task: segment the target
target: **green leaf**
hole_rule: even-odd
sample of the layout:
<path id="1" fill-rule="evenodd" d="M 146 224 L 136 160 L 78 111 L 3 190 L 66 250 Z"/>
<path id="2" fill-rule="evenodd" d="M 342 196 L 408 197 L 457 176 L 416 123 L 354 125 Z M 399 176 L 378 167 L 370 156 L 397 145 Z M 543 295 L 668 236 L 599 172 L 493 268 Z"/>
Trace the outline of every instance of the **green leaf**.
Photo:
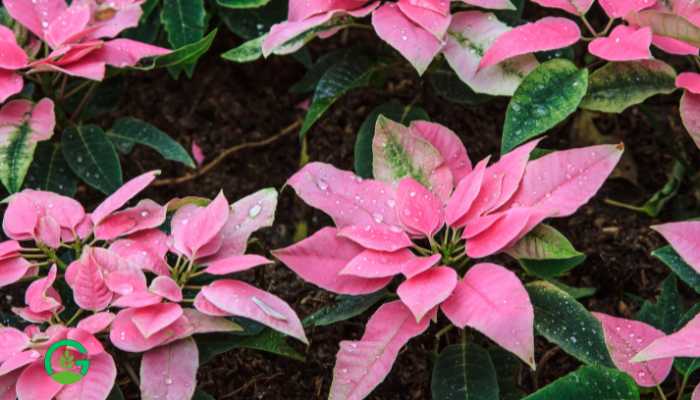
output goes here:
<path id="1" fill-rule="evenodd" d="M 76 175 L 91 186 L 105 194 L 110 194 L 119 188 L 122 184 L 122 174 L 120 162 L 115 148 L 101 128 L 95 125 L 84 125 L 67 128 L 62 134 L 62 149 L 65 160 Z"/>
<path id="2" fill-rule="evenodd" d="M 443 350 L 436 360 L 432 375 L 431 384 L 432 400 L 440 400 L 464 399 L 469 400 L 499 400 L 499 388 L 495 368 L 488 352 L 476 344 L 464 344 L 450 345 Z"/>
<path id="3" fill-rule="evenodd" d="M 521 258 L 535 260 L 566 259 L 583 254 L 576 250 L 566 237 L 552 226 L 545 224 L 539 224 L 512 247 L 508 250 L 508 254 L 515 258 Z"/>
<path id="4" fill-rule="evenodd" d="M 700 47 L 700 28 L 696 26 L 688 20 L 679 15 L 657 10 L 644 10 L 630 13 L 625 17 L 628 23 L 639 26 L 646 27 L 650 27 L 653 33 L 657 35 L 673 38 L 687 43 L 695 47 Z"/>
<path id="5" fill-rule="evenodd" d="M 0 6 L 0 25 L 11 27 L 13 21 L 9 14 L 3 6 Z"/>
<path id="6" fill-rule="evenodd" d="M 314 124 L 331 106 L 336 101 L 350 90 L 365 86 L 369 84 L 373 75 L 379 69 L 378 64 L 366 56 L 359 54 L 351 60 L 346 59 L 336 64 L 329 68 L 320 80 L 316 88 L 311 105 L 306 115 L 299 135 L 303 137 Z"/>
<path id="7" fill-rule="evenodd" d="M 326 72 L 334 65 L 346 59 L 352 51 L 345 49 L 332 51 L 323 55 L 309 68 L 304 76 L 301 80 L 289 88 L 290 92 L 300 94 L 306 93 L 314 91 L 318 83 Z"/>
<path id="8" fill-rule="evenodd" d="M 176 49 L 197 42 L 204 36 L 206 21 L 206 13 L 203 0 L 163 0 L 163 4 L 161 14 L 161 21 L 168 35 L 168 42 Z"/>
<path id="9" fill-rule="evenodd" d="M 645 301 L 637 314 L 636 318 L 661 330 L 668 334 L 672 333 L 675 329 L 679 319 L 681 319 L 683 312 L 683 302 L 677 286 L 677 281 L 675 275 L 669 275 L 663 282 L 661 286 L 661 292 L 654 304 L 650 301 Z"/>
<path id="10" fill-rule="evenodd" d="M 268 4 L 271 0 L 217 0 L 218 4 L 223 7 L 235 9 L 242 9 L 257 8 L 262 7 Z"/>
<path id="11" fill-rule="evenodd" d="M 331 325 L 337 322 L 348 320 L 363 313 L 368 309 L 387 296 L 387 292 L 383 290 L 377 292 L 360 296 L 338 296 L 338 301 L 334 304 L 323 308 L 304 319 L 303 326 L 324 326 Z"/>
<path id="12" fill-rule="evenodd" d="M 141 144 L 149 147 L 156 151 L 166 159 L 179 162 L 194 169 L 195 164 L 191 157 L 183 147 L 164 132 L 152 125 L 144 121 L 135 118 L 125 117 L 116 121 L 111 130 L 107 132 L 107 135 L 117 149 L 124 154 L 128 154 L 135 144 Z"/>
<path id="13" fill-rule="evenodd" d="M 267 352 L 279 355 L 300 361 L 304 361 L 304 356 L 289 346 L 286 340 L 286 336 L 269 328 L 256 335 L 248 336 L 232 334 L 213 334 L 203 335 L 196 337 L 197 344 L 199 348 L 200 358 L 200 365 L 207 363 L 213 358 L 218 355 L 237 348 L 248 348 Z"/>
<path id="14" fill-rule="evenodd" d="M 149 0 L 142 5 L 143 14 L 141 16 L 138 26 L 123 31 L 120 36 L 123 37 L 151 44 L 156 44 L 161 26 L 159 13 L 154 12 L 161 0 Z"/>
<path id="15" fill-rule="evenodd" d="M 587 89 L 588 81 L 588 69 L 579 69 L 571 61 L 560 59 L 544 62 L 525 77 L 511 99 L 507 109 L 502 138 L 501 153 L 505 154 L 517 146 L 557 125 L 576 110 Z"/>
<path id="16" fill-rule="evenodd" d="M 641 206 L 636 206 L 610 199 L 605 199 L 606 203 L 619 207 L 642 213 L 652 217 L 657 217 L 669 201 L 677 195 L 684 177 L 686 169 L 683 163 L 675 159 L 671 172 L 668 177 L 666 184 L 658 191 L 654 194 Z"/>
<path id="17" fill-rule="evenodd" d="M 545 224 L 540 224 L 515 244 L 507 253 L 518 260 L 524 269 L 530 274 L 544 278 L 550 278 L 562 275 L 581 263 L 585 260 L 585 255 L 577 251 L 564 235 L 554 228 Z"/>
<path id="18" fill-rule="evenodd" d="M 161 12 L 161 21 L 168 36 L 168 41 L 174 49 L 177 49 L 200 42 L 202 39 L 206 30 L 206 26 L 207 16 L 203 0 L 163 0 L 163 4 Z M 187 73 L 188 77 L 192 76 L 198 57 L 193 59 L 191 58 L 186 62 L 181 63 L 169 67 L 171 74 L 176 78 L 183 69 Z"/>
<path id="19" fill-rule="evenodd" d="M 551 278 L 546 280 L 547 281 L 568 294 L 568 295 L 577 300 L 584 298 L 589 297 L 595 294 L 597 290 L 595 287 L 574 287 L 567 285 L 562 282 Z"/>
<path id="20" fill-rule="evenodd" d="M 93 120 L 102 115 L 116 111 L 118 108 L 126 87 L 126 83 L 123 76 L 116 76 L 101 83 L 94 83 L 79 91 L 63 102 L 64 108 L 67 114 L 74 114 L 80 105 L 84 96 L 88 95 L 87 91 L 92 91 L 90 101 L 86 103 L 80 112 L 78 120 L 84 123 L 89 120 Z M 67 86 L 67 91 L 79 85 L 83 82 L 76 80 Z"/>
<path id="21" fill-rule="evenodd" d="M 633 105 L 642 103 L 649 97 L 659 94 L 669 94 L 676 89 L 675 84 L 676 72 L 671 66 L 659 60 L 644 60 L 642 61 L 618 62 L 611 62 L 595 71 L 590 75 L 588 92 L 582 101 L 580 106 L 585 109 L 613 113 L 619 113 Z"/>
<path id="22" fill-rule="evenodd" d="M 28 121 L 16 127 L 12 126 L 7 126 L 10 130 L 3 133 L 3 139 L 0 145 L 0 179 L 9 193 L 14 193 L 21 190 L 23 183 L 33 159 L 37 143 L 32 137 L 34 133 L 31 129 Z"/>
<path id="23" fill-rule="evenodd" d="M 125 400 L 125 398 L 121 390 L 116 382 L 106 400 Z"/>
<path id="24" fill-rule="evenodd" d="M 263 35 L 255 39 L 249 40 L 237 47 L 227 51 L 220 56 L 229 61 L 240 63 L 245 63 L 257 60 L 262 56 L 261 46 L 266 36 Z"/>
<path id="25" fill-rule="evenodd" d="M 700 370 L 700 358 L 684 358 L 678 357 L 674 359 L 674 367 L 681 375 L 688 376 L 698 370 Z M 692 308 L 685 313 L 677 322 L 674 332 L 679 330 L 700 313 L 700 304 L 695 304 Z"/>
<path id="26" fill-rule="evenodd" d="M 600 367 L 585 366 L 555 381 L 534 393 L 524 398 L 523 400 L 634 400 L 639 400 L 640 394 L 635 382 L 625 373 L 612 369 Z"/>
<path id="27" fill-rule="evenodd" d="M 200 40 L 172 51 L 171 53 L 151 59 L 152 61 L 136 69 L 147 70 L 151 70 L 157 68 L 168 68 L 183 65 L 194 65 L 200 57 L 208 51 L 212 44 L 218 30 L 214 29 L 206 36 Z"/>
<path id="28" fill-rule="evenodd" d="M 408 124 L 415 120 L 430 120 L 425 110 L 419 107 L 401 105 L 398 101 L 393 100 L 379 106 L 372 110 L 359 129 L 357 135 L 354 151 L 354 167 L 357 174 L 364 178 L 372 178 L 373 172 L 373 157 L 372 144 L 375 132 L 376 121 L 380 115 L 403 124 Z"/>
<path id="29" fill-rule="evenodd" d="M 192 400 L 216 400 L 213 396 L 204 391 L 200 390 L 196 390 L 192 398 Z"/>
<path id="30" fill-rule="evenodd" d="M 217 7 L 217 14 L 232 33 L 245 39 L 250 40 L 267 34 L 273 24 L 286 20 L 287 16 L 287 1 L 283 0 L 271 0 L 266 6 L 254 9 L 232 9 L 221 7 Z"/>
<path id="31" fill-rule="evenodd" d="M 538 281 L 526 285 L 535 313 L 535 327 L 537 332 L 551 342 L 558 345 L 562 350 L 583 362 L 587 364 L 613 367 L 614 365 L 607 350 L 601 325 L 583 306 L 567 293 L 548 282 Z"/>
<path id="32" fill-rule="evenodd" d="M 452 68 L 451 68 L 443 62 L 437 67 L 428 69 L 426 76 L 436 94 L 444 99 L 454 103 L 470 106 L 481 105 L 491 100 L 495 97 L 488 95 L 474 92 L 471 88 L 458 77 Z"/>
<path id="33" fill-rule="evenodd" d="M 495 347 L 488 350 L 495 369 L 499 388 L 500 400 L 520 400 L 525 396 L 524 392 L 518 387 L 517 381 L 517 377 L 519 373 L 521 363 L 513 354 L 498 347 Z"/>
<path id="34" fill-rule="evenodd" d="M 652 252 L 652 255 L 660 260 L 665 264 L 685 283 L 698 293 L 700 293 L 700 274 L 697 272 L 681 258 L 679 254 L 670 246 L 664 246 Z"/>
<path id="35" fill-rule="evenodd" d="M 41 142 L 37 147 L 34 158 L 34 162 L 30 168 L 27 177 L 27 186 L 36 189 L 58 193 L 67 196 L 73 196 L 77 189 L 77 179 L 68 165 L 63 155 L 60 144 L 48 142 Z"/>

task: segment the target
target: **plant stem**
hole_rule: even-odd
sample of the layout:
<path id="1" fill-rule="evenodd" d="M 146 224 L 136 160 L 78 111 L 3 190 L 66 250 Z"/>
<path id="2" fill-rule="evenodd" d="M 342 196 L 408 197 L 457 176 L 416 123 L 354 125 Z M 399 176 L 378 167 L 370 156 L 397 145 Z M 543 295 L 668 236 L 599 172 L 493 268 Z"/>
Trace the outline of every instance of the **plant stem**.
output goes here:
<path id="1" fill-rule="evenodd" d="M 66 324 L 64 325 L 69 326 L 83 313 L 83 309 L 78 309 L 73 315 L 66 323 Z"/>
<path id="2" fill-rule="evenodd" d="M 70 119 L 71 122 L 75 122 L 75 121 L 80 115 L 90 99 L 91 99 L 95 89 L 97 85 L 93 83 L 91 84 L 83 97 L 80 102 Z"/>
<path id="3" fill-rule="evenodd" d="M 678 392 L 677 399 L 678 400 L 682 400 L 683 396 L 684 393 L 687 386 L 688 381 L 689 377 L 690 374 L 685 374 L 682 381 L 681 385 Z"/>
<path id="4" fill-rule="evenodd" d="M 593 36 L 597 37 L 600 35 L 596 31 L 592 26 L 588 20 L 585 15 L 581 15 L 580 18 L 586 27 L 593 35 Z"/>
<path id="5" fill-rule="evenodd" d="M 656 385 L 656 388 L 660 396 L 661 400 L 668 400 L 664 393 L 662 389 L 659 385 Z"/>

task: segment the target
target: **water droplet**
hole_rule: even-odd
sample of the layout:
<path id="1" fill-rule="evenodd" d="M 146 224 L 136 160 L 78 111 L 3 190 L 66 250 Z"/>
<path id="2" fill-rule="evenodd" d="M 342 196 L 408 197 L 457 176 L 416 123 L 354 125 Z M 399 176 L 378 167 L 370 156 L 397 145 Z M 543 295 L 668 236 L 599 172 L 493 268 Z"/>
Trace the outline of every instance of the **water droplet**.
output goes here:
<path id="1" fill-rule="evenodd" d="M 262 210 L 262 209 L 261 205 L 257 204 L 250 208 L 250 209 L 248 214 L 250 218 L 254 218 L 258 216 Z"/>

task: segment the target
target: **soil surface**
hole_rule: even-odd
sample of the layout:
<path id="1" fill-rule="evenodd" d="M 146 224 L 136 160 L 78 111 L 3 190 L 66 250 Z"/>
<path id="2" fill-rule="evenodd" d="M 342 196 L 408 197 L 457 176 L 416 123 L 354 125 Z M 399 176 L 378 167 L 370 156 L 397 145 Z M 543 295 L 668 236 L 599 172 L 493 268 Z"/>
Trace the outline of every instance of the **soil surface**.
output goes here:
<path id="1" fill-rule="evenodd" d="M 563 280 L 569 285 L 597 287 L 595 295 L 582 301 L 588 309 L 630 317 L 640 305 L 632 294 L 647 299 L 655 297 L 659 284 L 670 272 L 649 253 L 665 243 L 648 227 L 655 223 L 683 218 L 697 202 L 687 183 L 657 219 L 605 204 L 606 197 L 640 204 L 664 185 L 674 157 L 685 152 L 695 174 L 700 170 L 698 154 L 677 118 L 677 98 L 668 96 L 614 116 L 596 116 L 594 122 L 606 141 L 626 143 L 626 178 L 610 179 L 597 196 L 570 218 L 552 221 L 588 259 Z M 304 66 L 288 57 L 240 65 L 223 61 L 217 55 L 237 43 L 223 33 L 208 56 L 200 62 L 193 79 L 172 80 L 165 72 L 138 74 L 129 80 L 128 92 L 116 117 L 129 115 L 144 119 L 174 136 L 187 148 L 194 139 L 211 158 L 232 145 L 267 139 L 305 114 L 296 106 L 306 98 L 288 93 L 288 88 L 304 75 Z M 499 99 L 474 107 L 452 104 L 440 98 L 413 73 L 403 72 L 389 78 L 384 88 L 358 90 L 342 98 L 308 134 L 309 159 L 331 163 L 342 169 L 352 169 L 355 134 L 371 109 L 395 97 L 405 104 L 413 102 L 425 108 L 432 120 L 448 126 L 462 138 L 473 161 L 498 153 L 507 99 Z M 311 344 L 308 348 L 292 344 L 307 356 L 304 363 L 256 351 L 238 350 L 219 356 L 200 370 L 200 387 L 218 399 L 326 399 L 339 341 L 360 338 L 368 313 L 360 318 L 307 331 Z M 190 195 L 213 197 L 222 188 L 230 202 L 266 186 L 281 189 L 286 179 L 299 169 L 301 144 L 295 131 L 269 146 L 238 152 L 209 173 L 187 183 L 149 189 L 144 195 L 159 201 Z M 429 399 L 432 361 L 436 333 L 446 322 L 441 319 L 429 332 L 413 341 L 400 355 L 389 377 L 372 394 L 369 399 Z M 302 318 L 332 302 L 332 295 L 302 281 L 279 263 L 243 277 L 287 300 Z M 329 218 L 301 203 L 289 188 L 281 193 L 275 226 L 256 235 L 263 247 L 251 246 L 253 252 L 291 245 L 297 224 L 306 222 L 310 233 L 329 223 Z M 577 362 L 539 338 L 536 357 L 541 361 L 536 374 L 522 367 L 517 380 L 527 393 L 578 367 Z M 186 168 L 164 162 L 155 153 L 139 148 L 130 156 L 125 169 L 126 178 L 154 168 L 163 169 L 162 177 L 176 177 L 187 173 Z M 571 118 L 550 132 L 542 147 L 561 149 L 590 144 L 590 135 L 584 135 Z M 311 48 L 314 57 L 337 45 L 341 38 L 315 42 Z M 517 264 L 507 257 L 495 257 L 498 262 L 520 272 Z M 136 386 L 126 383 L 125 390 L 129 398 L 137 398 Z M 454 331 L 442 339 L 440 346 L 458 339 Z M 683 291 L 689 301 L 698 301 L 688 289 Z"/>

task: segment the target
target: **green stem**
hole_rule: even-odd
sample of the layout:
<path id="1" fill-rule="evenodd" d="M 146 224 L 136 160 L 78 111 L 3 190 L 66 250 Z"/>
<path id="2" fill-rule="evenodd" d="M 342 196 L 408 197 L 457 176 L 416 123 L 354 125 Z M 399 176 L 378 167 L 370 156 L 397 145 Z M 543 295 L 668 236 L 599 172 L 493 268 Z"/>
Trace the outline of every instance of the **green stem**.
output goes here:
<path id="1" fill-rule="evenodd" d="M 599 36 L 598 32 L 594 29 L 588 20 L 585 15 L 581 15 L 580 18 L 586 27 L 593 35 L 593 36 L 597 37 Z"/>
<path id="2" fill-rule="evenodd" d="M 78 309 L 65 324 L 66 326 L 70 326 L 83 312 L 85 310 L 81 309 Z"/>
<path id="3" fill-rule="evenodd" d="M 656 385 L 656 388 L 660 396 L 661 400 L 668 400 L 662 389 L 659 385 Z"/>
<path id="4" fill-rule="evenodd" d="M 677 400 L 682 400 L 684 394 L 686 389 L 689 377 L 690 374 L 685 374 L 683 377 L 683 379 L 677 396 Z"/>

